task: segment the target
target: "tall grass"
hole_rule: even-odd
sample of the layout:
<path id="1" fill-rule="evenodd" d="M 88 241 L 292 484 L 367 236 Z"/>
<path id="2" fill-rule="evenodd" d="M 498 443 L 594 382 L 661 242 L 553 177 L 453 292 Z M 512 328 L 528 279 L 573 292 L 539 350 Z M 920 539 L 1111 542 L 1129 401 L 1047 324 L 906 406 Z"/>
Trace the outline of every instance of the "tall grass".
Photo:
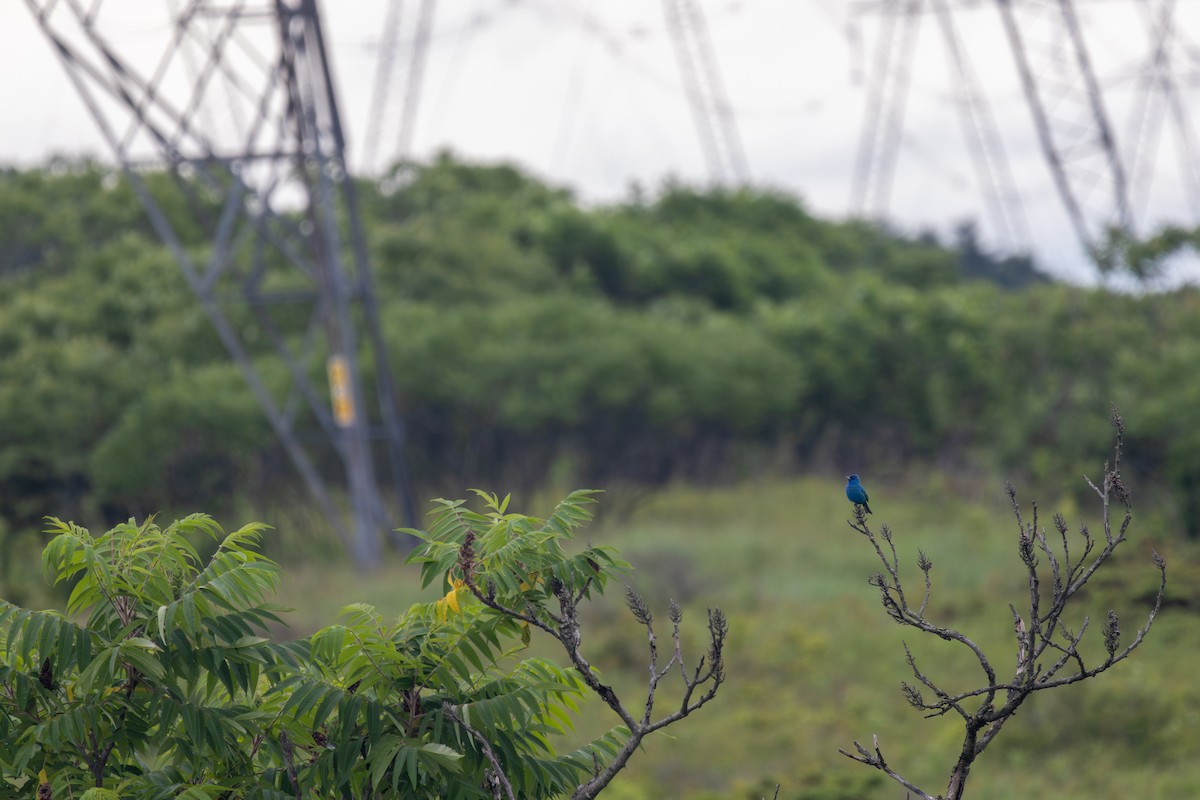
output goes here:
<path id="1" fill-rule="evenodd" d="M 842 800 L 904 796 L 877 773 L 838 755 L 837 749 L 876 735 L 890 762 L 919 784 L 939 792 L 954 762 L 962 735 L 955 718 L 924 719 L 902 699 L 899 682 L 910 677 L 900 642 L 903 633 L 925 670 L 946 686 L 968 688 L 981 682 L 969 655 L 942 641 L 922 642 L 887 618 L 865 578 L 879 567 L 867 543 L 846 526 L 850 511 L 838 480 L 812 478 L 767 480 L 720 488 L 681 485 L 656 493 L 627 516 L 605 516 L 591 530 L 592 539 L 616 546 L 637 568 L 629 579 L 662 618 L 669 598 L 679 598 L 692 625 L 702 626 L 704 606 L 719 605 L 729 614 L 728 682 L 715 702 L 667 735 L 653 739 L 606 795 L 618 800 L 770 797 L 778 783 L 782 800 Z M 976 765 L 967 795 L 978 800 L 1200 797 L 1200 630 L 1186 595 L 1200 560 L 1193 548 L 1149 533 L 1136 511 L 1131 543 L 1078 609 L 1097 621 L 1113 605 L 1131 633 L 1157 576 L 1147 554 L 1148 540 L 1168 557 L 1169 605 L 1139 653 L 1093 681 L 1032 698 Z M 1012 621 L 1008 606 L 1026 591 L 1013 522 L 1001 486 L 958 485 L 953 477 L 937 474 L 887 483 L 871 482 L 872 524 L 890 523 L 911 582 L 918 582 L 917 548 L 934 561 L 931 618 L 962 630 L 982 645 L 1001 669 L 1011 663 Z M 418 592 L 415 572 L 394 563 L 364 577 L 346 567 L 325 564 L 289 567 L 280 601 L 297 608 L 292 617 L 298 635 L 329 622 L 339 607 L 354 600 L 399 609 L 434 592 Z M 646 667 L 642 634 L 614 594 L 590 608 L 584 646 L 604 676 L 632 698 L 640 694 Z M 579 738 L 597 734 L 613 723 L 604 707 L 590 702 L 579 725 Z M 1068 522 L 1096 524 L 1099 512 L 1067 503 Z M 516 505 L 525 512 L 545 513 L 553 498 Z"/>

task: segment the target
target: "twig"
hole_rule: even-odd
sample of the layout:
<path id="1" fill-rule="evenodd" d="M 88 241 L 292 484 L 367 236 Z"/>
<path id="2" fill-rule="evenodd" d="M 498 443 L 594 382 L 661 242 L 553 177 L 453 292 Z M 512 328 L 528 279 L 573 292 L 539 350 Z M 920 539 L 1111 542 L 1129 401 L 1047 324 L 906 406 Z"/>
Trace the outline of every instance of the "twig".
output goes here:
<path id="1" fill-rule="evenodd" d="M 302 794 L 294 761 L 294 746 L 292 741 L 285 730 L 280 732 L 280 742 L 286 773 L 293 790 L 296 800 L 302 800 Z"/>
<path id="2" fill-rule="evenodd" d="M 927 703 L 919 687 L 902 682 L 902 690 L 911 705 L 933 717 L 954 710 L 964 721 L 963 745 L 948 785 L 945 800 L 960 800 L 972 765 L 1020 706 L 1035 693 L 1093 678 L 1129 656 L 1143 641 L 1161 609 L 1166 587 L 1165 563 L 1156 552 L 1153 559 L 1161 577 L 1153 608 L 1131 642 L 1121 648 L 1119 618 L 1114 610 L 1108 612 L 1103 631 L 1106 660 L 1089 667 L 1078 648 L 1089 626 L 1086 616 L 1076 634 L 1062 618 L 1070 602 L 1125 540 L 1132 517 L 1130 495 L 1119 474 L 1124 424 L 1114 408 L 1113 423 L 1117 431 L 1113 460 L 1105 463 L 1104 477 L 1099 486 L 1084 476 L 1101 501 L 1105 547 L 1095 553 L 1096 538 L 1082 526 L 1083 548 L 1078 560 L 1072 561 L 1066 520 L 1056 513 L 1053 520 L 1058 537 L 1054 545 L 1040 524 L 1037 504 L 1031 504 L 1031 521 L 1027 524 L 1011 483 L 1005 486 L 1018 527 L 1017 550 L 1026 572 L 1028 607 L 1025 616 L 1010 604 L 1016 648 L 1013 678 L 1000 682 L 984 650 L 959 631 L 930 623 L 924 618 L 931 594 L 931 560 L 920 550 L 917 563 L 924 576 L 925 588 L 921 606 L 911 610 L 899 576 L 899 563 L 890 529 L 885 524 L 877 537 L 859 508 L 849 526 L 868 539 L 885 571 L 872 574 L 868 582 L 879 589 L 881 602 L 887 614 L 897 623 L 970 648 L 986 678 L 983 687 L 949 693 L 921 671 L 908 645 L 904 645 L 907 662 L 918 683 L 937 697 Z M 922 798 L 930 798 L 889 767 L 876 744 L 872 752 L 856 742 L 857 755 L 840 749 L 844 755 L 881 771 Z M 1125 508 L 1119 528 L 1113 530 L 1111 503 L 1115 501 Z M 962 701 L 976 698 L 980 701 L 972 711 Z M 1049 586 L 1048 603 L 1043 607 L 1044 584 Z"/>
<path id="3" fill-rule="evenodd" d="M 593 585 L 594 577 L 588 576 L 571 588 L 558 577 L 547 576 L 546 587 L 557 602 L 557 614 L 525 596 L 515 599 L 497 597 L 497 586 L 483 575 L 476 560 L 474 531 L 468 531 L 459 547 L 457 570 L 470 593 L 487 607 L 503 615 L 549 634 L 557 639 L 584 684 L 606 704 L 620 720 L 629 735 L 606 766 L 602 766 L 596 752 L 592 752 L 594 769 L 590 778 L 575 788 L 571 800 L 589 800 L 596 797 L 626 765 L 646 736 L 681 720 L 712 700 L 725 680 L 724 644 L 728 633 L 728 621 L 719 609 L 708 610 L 709 649 L 690 672 L 684 664 L 680 631 L 683 613 L 673 600 L 669 612 L 672 628 L 672 653 L 665 664 L 660 663 L 658 638 L 653 626 L 653 617 L 641 597 L 631 588 L 627 589 L 626 602 L 637 621 L 645 627 L 648 652 L 646 696 L 640 719 L 630 712 L 612 687 L 602 683 L 582 649 L 583 636 L 579 618 L 579 607 Z M 658 718 L 653 717 L 657 692 L 661 684 L 677 667 L 685 689 L 677 709 Z M 449 716 L 482 741 L 478 734 L 466 727 L 452 709 L 446 707 Z M 485 744 L 485 755 L 502 778 L 499 766 Z M 511 799 L 512 791 L 505 780 L 505 789 Z"/>
<path id="4" fill-rule="evenodd" d="M 493 784 L 492 789 L 495 800 L 502 800 L 501 789 L 509 800 L 516 800 L 511 784 L 507 778 L 501 765 L 490 744 L 480 732 L 467 724 L 457 712 L 452 704 L 445 702 L 442 706 L 443 712 L 450 720 L 461 727 L 478 742 L 485 758 L 491 766 L 490 777 Z"/>
<path id="5" fill-rule="evenodd" d="M 934 796 L 927 793 L 890 768 L 887 764 L 880 750 L 877 735 L 873 735 L 872 740 L 873 751 L 869 751 L 856 740 L 853 744 L 857 751 L 857 755 L 840 748 L 838 752 L 851 759 L 875 768 L 883 772 L 896 782 L 905 787 L 907 791 L 915 794 L 923 800 L 940 800 Z"/>

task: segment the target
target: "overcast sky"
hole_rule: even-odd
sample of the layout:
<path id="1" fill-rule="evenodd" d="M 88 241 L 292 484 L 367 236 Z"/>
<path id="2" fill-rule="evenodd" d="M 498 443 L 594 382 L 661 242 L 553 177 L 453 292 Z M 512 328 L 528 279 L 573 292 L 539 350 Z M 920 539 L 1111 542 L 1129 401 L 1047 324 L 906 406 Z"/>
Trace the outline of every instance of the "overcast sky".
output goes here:
<path id="1" fill-rule="evenodd" d="M 636 184 L 651 191 L 669 177 L 704 185 L 710 178 L 661 3 L 653 0 L 440 0 L 434 17 L 411 152 L 420 159 L 446 147 L 469 159 L 514 161 L 543 179 L 571 188 L 587 203 L 619 200 Z M 753 183 L 793 192 L 815 213 L 838 218 L 850 214 L 854 169 L 882 17 L 877 11 L 853 12 L 846 0 L 701 0 Z M 949 231 L 957 221 L 977 219 L 987 242 L 1004 242 L 991 227 L 955 103 L 959 87 L 941 30 L 932 14 L 921 15 L 895 178 L 886 213 L 901 229 Z M 1036 257 L 1045 270 L 1078 280 L 1089 280 L 1080 251 L 1044 160 L 995 5 L 949 0 L 964 47 L 1000 132 Z M 0 112 L 0 162 L 34 164 L 50 153 L 111 155 L 25 3 L 7 0 L 0 5 L 0 68 L 6 76 Z M 1141 74 L 1150 56 L 1145 8 L 1167 8 L 1169 1 L 1076 0 L 1118 141 L 1129 131 Z M 324 0 L 325 21 L 351 144 L 350 163 L 363 167 L 373 82 L 385 12 L 384 0 Z M 1197 214 L 1175 130 L 1166 116 L 1156 163 L 1136 210 L 1140 219 L 1196 222 Z M 104 0 L 101 24 L 114 45 L 127 53 L 161 52 L 171 31 L 163 8 L 184 4 L 149 0 Z M 1171 53 L 1187 111 L 1195 106 L 1200 3 L 1180 3 Z M 393 113 L 376 148 L 383 154 L 395 154 L 397 127 Z M 404 12 L 414 14 L 419 0 L 405 0 Z M 1103 191 L 1089 199 L 1103 206 Z"/>

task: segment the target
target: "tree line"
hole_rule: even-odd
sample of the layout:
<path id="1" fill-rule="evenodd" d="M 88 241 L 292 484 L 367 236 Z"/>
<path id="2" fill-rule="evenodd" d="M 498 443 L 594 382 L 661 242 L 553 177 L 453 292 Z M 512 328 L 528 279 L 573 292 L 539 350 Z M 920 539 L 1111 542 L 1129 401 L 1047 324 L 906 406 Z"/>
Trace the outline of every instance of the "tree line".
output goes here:
<path id="1" fill-rule="evenodd" d="M 1129 461 L 1179 505 L 1181 526 L 1200 534 L 1200 298 L 1192 288 L 1152 294 L 1117 293 L 1050 281 L 1027 258 L 993 258 L 979 247 L 968 225 L 953 242 L 903 234 L 867 222 L 819 220 L 795 197 L 765 189 L 701 189 L 675 184 L 595 208 L 511 166 L 471 164 L 445 154 L 427 164 L 401 164 L 380 182 L 362 182 L 363 213 L 387 344 L 409 430 L 411 468 L 422 496 L 474 485 L 531 488 L 553 480 L 576 485 L 653 484 L 680 477 L 710 480 L 738 476 L 767 464 L 783 469 L 818 470 L 919 461 L 1027 470 L 1029 479 L 1067 486 L 1106 440 L 1105 411 L 1115 401 L 1127 413 Z M 265 421 L 128 186 L 107 168 L 86 162 L 55 161 L 37 168 L 0 172 L 0 529 L 36 528 L 45 513 L 96 520 L 202 507 L 218 513 L 237 497 L 285 495 L 295 484 Z M 270 352 L 254 353 L 270 373 Z"/>

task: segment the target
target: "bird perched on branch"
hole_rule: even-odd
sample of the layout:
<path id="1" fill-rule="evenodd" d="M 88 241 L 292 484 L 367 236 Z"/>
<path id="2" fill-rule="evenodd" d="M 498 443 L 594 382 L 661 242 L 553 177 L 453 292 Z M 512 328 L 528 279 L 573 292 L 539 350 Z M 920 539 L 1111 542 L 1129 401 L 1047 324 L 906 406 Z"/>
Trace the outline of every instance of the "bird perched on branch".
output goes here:
<path id="1" fill-rule="evenodd" d="M 857 474 L 850 474 L 847 479 L 847 484 L 845 488 L 845 492 L 848 499 L 857 506 L 862 505 L 868 514 L 872 513 L 868 503 L 868 495 Z"/>

